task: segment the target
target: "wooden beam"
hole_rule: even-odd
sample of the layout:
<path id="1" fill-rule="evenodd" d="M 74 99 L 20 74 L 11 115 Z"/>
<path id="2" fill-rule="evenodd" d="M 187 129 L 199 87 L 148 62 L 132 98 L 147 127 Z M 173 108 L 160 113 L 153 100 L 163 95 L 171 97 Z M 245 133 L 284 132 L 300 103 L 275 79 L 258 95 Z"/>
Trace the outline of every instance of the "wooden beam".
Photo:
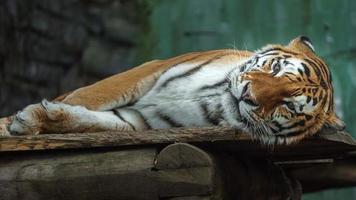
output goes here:
<path id="1" fill-rule="evenodd" d="M 34 135 L 22 136 L 0 137 L 0 152 L 36 150 L 65 149 L 91 148 L 96 147 L 111 147 L 139 145 L 168 144 L 178 142 L 185 142 L 204 145 L 208 145 L 213 148 L 231 151 L 247 152 L 252 155 L 256 154 L 260 155 L 264 154 L 285 155 L 301 154 L 306 153 L 310 155 L 322 152 L 332 155 L 332 153 L 337 153 L 356 150 L 356 143 L 349 134 L 342 132 L 334 132 L 326 134 L 319 133 L 317 137 L 311 137 L 296 145 L 280 145 L 275 147 L 263 146 L 260 142 L 256 141 L 248 134 L 236 131 L 231 129 L 220 127 L 208 127 L 204 128 L 179 128 L 163 130 L 150 130 L 138 132 L 130 131 L 115 132 L 111 131 L 107 132 L 69 134 L 54 134 Z"/>
<path id="2" fill-rule="evenodd" d="M 226 154 L 226 152 L 218 152 L 206 151 L 190 144 L 177 143 L 166 146 L 162 151 L 158 147 L 113 149 L 83 149 L 67 151 L 39 151 L 3 152 L 0 158 L 0 200 L 51 199 L 55 200 L 76 199 L 112 199 L 157 200 L 161 199 L 172 200 L 197 200 L 220 199 L 232 200 L 239 199 L 300 199 L 301 191 L 297 180 L 287 176 L 281 168 L 264 158 L 242 158 L 234 154 Z"/>
<path id="3" fill-rule="evenodd" d="M 56 200 L 79 199 L 124 199 L 147 200 L 169 199 L 175 197 L 210 195 L 213 191 L 213 185 L 214 168 L 210 157 L 200 150 L 194 147 L 190 148 L 188 144 L 179 144 L 168 146 L 165 151 L 159 152 L 158 148 L 151 147 L 147 148 L 104 151 L 91 149 L 74 151 L 56 151 L 18 152 L 15 158 L 12 153 L 3 154 L 0 158 L 0 200 L 52 199 Z M 195 155 L 203 155 L 198 162 L 188 155 L 196 150 L 200 151 Z"/>
<path id="4" fill-rule="evenodd" d="M 327 189 L 345 187 L 356 186 L 356 161 L 355 157 L 344 160 L 337 160 L 332 163 L 321 165 L 317 165 L 305 168 L 296 168 L 288 170 L 287 169 L 288 173 L 299 180 L 303 186 L 303 192 L 314 192 Z"/>
<path id="5" fill-rule="evenodd" d="M 218 127 L 212 127 L 208 128 L 189 128 L 185 129 L 179 128 L 163 130 L 150 130 L 138 132 L 134 131 L 114 131 L 90 133 L 54 134 L 33 135 L 2 137 L 0 139 L 0 151 L 13 151 L 36 150 L 61 149 L 89 148 L 94 147 L 106 147 L 151 144 L 165 144 L 179 142 L 197 142 L 230 140 L 243 141 L 252 141 L 251 137 L 247 134 L 242 133 L 238 133 L 234 130 Z"/>

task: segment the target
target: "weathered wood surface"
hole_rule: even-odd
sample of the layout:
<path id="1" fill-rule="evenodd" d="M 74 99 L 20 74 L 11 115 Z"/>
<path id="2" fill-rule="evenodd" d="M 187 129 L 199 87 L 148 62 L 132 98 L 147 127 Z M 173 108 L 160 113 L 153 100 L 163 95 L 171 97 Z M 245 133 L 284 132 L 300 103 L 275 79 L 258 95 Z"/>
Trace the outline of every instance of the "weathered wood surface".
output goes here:
<path id="1" fill-rule="evenodd" d="M 0 138 L 0 199 L 70 199 L 76 196 L 87 199 L 93 199 L 99 195 L 101 199 L 180 199 L 233 199 L 238 196 L 242 199 L 253 199 L 257 196 L 263 197 L 267 195 L 277 199 L 289 198 L 300 199 L 302 185 L 304 191 L 313 191 L 330 187 L 349 186 L 356 184 L 356 177 L 353 172 L 355 165 L 341 166 L 336 161 L 349 161 L 355 158 L 356 144 L 350 135 L 344 132 L 324 131 L 315 136 L 293 145 L 265 146 L 244 133 L 239 133 L 235 130 L 218 127 L 201 128 L 158 130 L 152 130 L 140 132 L 115 132 L 22 136 Z M 333 180 L 332 184 L 327 184 L 320 187 L 314 186 L 328 180 Z M 195 147 L 177 142 L 188 142 L 197 146 Z M 332 173 L 336 166 L 340 173 Z M 159 153 L 161 147 L 171 143 Z M 317 172 L 324 172 L 322 177 Z M 250 191 L 244 194 L 239 191 Z M 293 176 L 287 176 L 285 172 Z"/>
<path id="2" fill-rule="evenodd" d="M 287 176 L 278 166 L 265 159 L 242 159 L 234 154 L 216 153 L 209 153 L 197 147 L 187 144 L 178 143 L 169 145 L 160 151 L 152 147 L 148 148 L 113 150 L 108 151 L 103 149 L 99 150 L 53 151 L 48 152 L 42 151 L 9 152 L 3 153 L 0 159 L 0 200 L 45 199 L 64 200 L 71 199 L 117 199 L 144 200 L 148 199 L 185 200 L 196 200 L 223 199 L 228 200 L 243 199 L 300 199 L 301 192 L 297 184 L 293 185 L 296 180 Z"/>
<path id="3" fill-rule="evenodd" d="M 31 150 L 64 149 L 98 147 L 127 146 L 130 145 L 155 144 L 165 144 L 177 142 L 196 142 L 229 140 L 250 141 L 251 137 L 248 135 L 243 133 L 239 134 L 236 131 L 219 127 L 210 127 L 201 129 L 197 128 L 183 129 L 151 130 L 138 132 L 132 131 L 128 131 L 112 132 L 114 131 L 91 133 L 69 134 L 54 134 L 38 135 L 20 136 L 4 137 L 0 138 L 0 151 L 16 151 Z"/>
<path id="4" fill-rule="evenodd" d="M 13 200 L 20 199 L 59 199 L 63 200 L 72 199 L 121 199 L 144 200 L 167 199 L 175 197 L 190 196 L 211 195 L 213 188 L 213 182 L 214 170 L 210 157 L 200 157 L 201 163 L 193 161 L 187 155 L 193 151 L 195 147 L 191 150 L 188 145 L 183 144 L 167 147 L 170 151 L 163 151 L 158 154 L 157 148 L 129 149 L 118 151 L 95 151 L 85 150 L 72 152 L 66 151 L 46 153 L 42 152 L 22 152 L 22 154 L 14 156 L 10 153 L 3 155 L 0 159 L 0 199 L 5 200 L 9 199 Z M 173 168 L 170 163 L 174 159 L 166 159 L 160 160 L 160 158 L 169 158 L 171 153 L 176 161 L 181 164 Z M 155 162 L 161 164 L 157 168 Z"/>
<path id="5" fill-rule="evenodd" d="M 345 151 L 356 150 L 356 143 L 346 132 L 320 133 L 318 137 L 313 137 L 303 141 L 297 145 L 281 146 L 271 148 L 260 144 L 260 142 L 256 141 L 248 134 L 226 128 L 218 127 L 210 127 L 206 128 L 180 128 L 164 130 L 151 130 L 139 132 L 128 131 L 116 132 L 83 133 L 77 134 L 50 134 L 44 135 L 22 136 L 4 137 L 0 138 L 0 152 L 13 151 L 38 150 L 87 148 L 98 147 L 108 147 L 140 145 L 165 144 L 180 142 L 187 142 L 197 144 L 209 145 L 213 148 L 234 151 L 245 152 L 249 154 L 268 154 L 272 152 L 275 155 L 299 155 L 304 154 L 313 155 L 317 155 L 321 152 L 327 153 L 327 155 L 338 154 Z"/>
<path id="6" fill-rule="evenodd" d="M 318 165 L 306 168 L 301 168 L 287 169 L 288 173 L 291 174 L 299 180 L 303 186 L 303 192 L 313 192 L 325 189 L 333 188 L 337 188 L 351 186 L 356 186 L 356 157 L 350 157 L 349 159 L 343 160 L 336 160 L 332 163 L 322 165 Z"/>

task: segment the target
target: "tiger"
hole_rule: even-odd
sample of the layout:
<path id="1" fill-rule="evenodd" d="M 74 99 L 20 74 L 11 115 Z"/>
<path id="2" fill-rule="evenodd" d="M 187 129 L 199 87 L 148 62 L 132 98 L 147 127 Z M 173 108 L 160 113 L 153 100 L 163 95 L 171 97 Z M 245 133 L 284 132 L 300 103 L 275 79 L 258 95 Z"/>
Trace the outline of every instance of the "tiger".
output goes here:
<path id="1" fill-rule="evenodd" d="M 154 60 L 97 82 L 91 85 L 80 88 L 60 96 L 51 101 L 44 100 L 40 103 L 30 105 L 13 116 L 1 118 L 1 131 L 3 135 L 20 135 L 54 133 L 74 133 L 108 131 L 141 131 L 151 129 L 167 129 L 177 127 L 194 127 L 217 126 L 226 127 L 246 132 L 263 143 L 272 144 L 291 144 L 313 135 L 326 126 L 341 131 L 345 126 L 344 122 L 335 114 L 333 95 L 332 78 L 329 68 L 323 60 L 318 57 L 310 39 L 304 35 L 291 40 L 287 45 L 269 44 L 253 52 L 233 49 L 226 49 L 187 53 L 182 55 L 164 60 Z"/>

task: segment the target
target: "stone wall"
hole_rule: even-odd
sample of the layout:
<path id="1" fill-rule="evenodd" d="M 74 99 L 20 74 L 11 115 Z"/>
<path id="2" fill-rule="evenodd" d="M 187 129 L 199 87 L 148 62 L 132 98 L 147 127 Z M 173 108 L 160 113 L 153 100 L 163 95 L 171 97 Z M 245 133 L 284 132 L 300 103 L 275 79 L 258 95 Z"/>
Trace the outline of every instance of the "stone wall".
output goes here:
<path id="1" fill-rule="evenodd" d="M 11 114 L 29 104 L 37 102 L 44 98 L 50 99 L 81 86 L 89 84 L 109 75 L 125 70 L 135 64 L 139 50 L 138 46 L 145 23 L 145 8 L 144 1 L 131 0 L 18 0 L 1 0 L 0 5 L 0 110 L 0 116 Z"/>

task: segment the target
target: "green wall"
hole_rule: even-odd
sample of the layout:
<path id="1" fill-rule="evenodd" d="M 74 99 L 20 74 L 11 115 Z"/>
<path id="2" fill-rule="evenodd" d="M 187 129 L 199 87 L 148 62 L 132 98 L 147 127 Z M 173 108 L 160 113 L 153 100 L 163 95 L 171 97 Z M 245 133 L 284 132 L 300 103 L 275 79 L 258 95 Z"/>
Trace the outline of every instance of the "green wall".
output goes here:
<path id="1" fill-rule="evenodd" d="M 166 58 L 186 52 L 222 48 L 231 48 L 255 50 L 268 43 L 279 43 L 286 44 L 291 39 L 299 35 L 306 35 L 311 38 L 318 54 L 326 60 L 332 70 L 337 97 L 336 101 L 339 114 L 346 122 L 348 131 L 356 137 L 356 124 L 352 122 L 356 117 L 355 97 L 356 89 L 356 0 L 350 0 L 244 0 L 156 0 L 151 2 L 152 10 L 144 44 L 146 50 L 145 59 Z M 303 199 L 356 199 L 356 189 L 341 189 L 305 195 Z"/>

